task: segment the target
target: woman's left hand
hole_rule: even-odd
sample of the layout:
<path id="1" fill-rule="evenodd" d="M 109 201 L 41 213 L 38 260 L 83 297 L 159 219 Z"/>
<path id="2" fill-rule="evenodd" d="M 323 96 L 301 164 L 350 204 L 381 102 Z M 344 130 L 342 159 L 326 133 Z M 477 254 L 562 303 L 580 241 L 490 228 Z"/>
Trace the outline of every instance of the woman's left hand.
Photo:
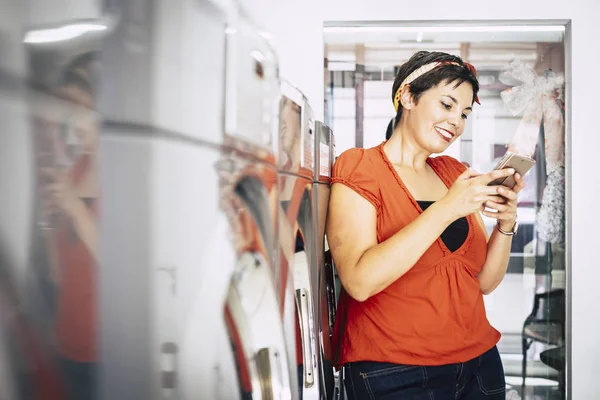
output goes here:
<path id="1" fill-rule="evenodd" d="M 68 215 L 73 212 L 74 206 L 77 200 L 77 196 L 68 176 L 66 173 L 53 168 L 43 168 L 42 173 L 48 182 L 44 190 L 47 206 Z"/>
<path id="2" fill-rule="evenodd" d="M 488 217 L 498 219 L 500 226 L 500 228 L 507 231 L 511 231 L 515 225 L 517 216 L 518 194 L 525 187 L 525 183 L 522 177 L 518 173 L 514 173 L 515 183 L 512 190 L 504 186 L 498 186 L 498 193 L 505 201 L 489 201 L 485 203 L 485 207 L 492 209 L 497 211 L 482 210 L 482 214 Z"/>

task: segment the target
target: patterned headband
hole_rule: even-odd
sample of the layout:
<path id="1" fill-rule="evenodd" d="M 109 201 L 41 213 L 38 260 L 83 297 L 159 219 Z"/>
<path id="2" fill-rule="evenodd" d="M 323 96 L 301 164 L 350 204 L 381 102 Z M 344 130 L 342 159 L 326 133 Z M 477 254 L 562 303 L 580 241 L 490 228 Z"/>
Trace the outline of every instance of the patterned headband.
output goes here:
<path id="1" fill-rule="evenodd" d="M 406 77 L 397 90 L 394 97 L 394 107 L 396 112 L 398 112 L 400 101 L 401 93 L 403 89 L 406 85 L 410 85 L 414 80 L 442 65 L 449 65 L 463 66 L 459 63 L 450 61 L 443 61 L 441 62 L 435 62 L 424 65 L 414 71 Z M 471 63 L 464 62 L 464 66 L 470 71 L 476 76 L 477 74 L 475 67 Z M 475 103 L 480 104 L 478 96 L 475 96 Z"/>

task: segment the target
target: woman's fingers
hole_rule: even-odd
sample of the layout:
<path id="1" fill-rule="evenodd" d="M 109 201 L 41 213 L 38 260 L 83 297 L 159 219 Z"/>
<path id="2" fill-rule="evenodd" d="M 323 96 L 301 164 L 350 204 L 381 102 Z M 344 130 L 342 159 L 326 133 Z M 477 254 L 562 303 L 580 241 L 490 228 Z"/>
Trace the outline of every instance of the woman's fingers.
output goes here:
<path id="1" fill-rule="evenodd" d="M 498 193 L 503 197 L 509 200 L 517 200 L 518 197 L 516 192 L 515 191 L 503 186 L 499 187 L 498 188 Z M 517 185 L 516 183 L 515 188 Z"/>
<path id="2" fill-rule="evenodd" d="M 489 209 L 485 208 L 482 212 L 483 215 L 492 218 L 500 220 L 514 220 L 516 214 L 512 212 L 507 212 L 493 211 Z"/>
<path id="3" fill-rule="evenodd" d="M 458 180 L 466 180 L 471 179 L 476 177 L 481 176 L 481 174 L 473 169 L 472 168 L 468 168 L 462 173 L 461 173 L 457 179 Z"/>
<path id="4" fill-rule="evenodd" d="M 512 209 L 509 205 L 503 204 L 493 201 L 486 201 L 484 204 L 486 208 L 489 208 L 497 211 L 498 212 L 504 213 L 508 212 Z"/>
<path id="5" fill-rule="evenodd" d="M 490 211 L 486 209 L 485 208 L 482 212 L 483 215 L 487 217 L 496 219 L 500 219 L 500 213 L 498 212 Z"/>
<path id="6" fill-rule="evenodd" d="M 512 190 L 516 193 L 518 193 L 525 188 L 525 182 L 523 178 L 520 174 L 516 173 L 515 173 L 514 177 L 516 182 Z"/>
<path id="7" fill-rule="evenodd" d="M 44 192 L 47 197 L 51 197 L 55 195 L 60 192 L 61 185 L 57 183 L 51 183 L 53 184 L 49 184 L 44 188 Z"/>
<path id="8" fill-rule="evenodd" d="M 60 178 L 60 173 L 54 168 L 45 167 L 40 169 L 41 176 L 51 181 L 58 181 Z"/>
<path id="9" fill-rule="evenodd" d="M 478 195 L 491 196 L 497 196 L 499 193 L 499 186 L 480 186 L 477 190 Z"/>
<path id="10" fill-rule="evenodd" d="M 485 185 L 497 179 L 501 178 L 505 178 L 514 174 L 515 170 L 512 168 L 506 168 L 508 169 L 494 170 L 473 179 L 479 183 Z"/>

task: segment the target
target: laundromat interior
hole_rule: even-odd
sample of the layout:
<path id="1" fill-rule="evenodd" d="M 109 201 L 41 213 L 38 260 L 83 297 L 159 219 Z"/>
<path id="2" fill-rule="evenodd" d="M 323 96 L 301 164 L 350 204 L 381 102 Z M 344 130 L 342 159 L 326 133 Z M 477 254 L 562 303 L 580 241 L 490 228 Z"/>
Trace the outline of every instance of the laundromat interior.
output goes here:
<path id="1" fill-rule="evenodd" d="M 348 369 L 339 364 L 348 293 L 338 273 L 327 221 L 339 156 L 355 149 L 372 149 L 387 143 L 386 130 L 395 115 L 393 85 L 403 65 L 418 51 L 449 53 L 474 66 L 480 92 L 460 136 L 435 157 L 449 156 L 479 173 L 489 173 L 517 143 L 528 145 L 535 163 L 527 173 L 516 206 L 518 221 L 502 283 L 482 297 L 488 322 L 502 335 L 496 345 L 503 369 L 502 399 L 600 400 L 600 346 L 597 339 L 600 272 L 595 229 L 600 223 L 595 202 L 600 192 L 595 162 L 600 144 L 595 97 L 600 93 L 597 4 L 586 0 L 559 3 L 507 0 L 501 3 L 328 0 L 0 0 L 0 341 L 0 400 L 209 400 L 285 399 L 350 400 L 363 397 L 348 392 Z M 407 398 L 375 393 L 374 379 L 362 374 L 371 398 Z M 481 229 L 489 236 L 498 228 L 496 219 L 483 216 Z M 378 304 L 375 294 L 357 305 Z M 453 394 L 418 398 L 463 398 Z M 401 324 L 403 312 L 393 317 Z"/>

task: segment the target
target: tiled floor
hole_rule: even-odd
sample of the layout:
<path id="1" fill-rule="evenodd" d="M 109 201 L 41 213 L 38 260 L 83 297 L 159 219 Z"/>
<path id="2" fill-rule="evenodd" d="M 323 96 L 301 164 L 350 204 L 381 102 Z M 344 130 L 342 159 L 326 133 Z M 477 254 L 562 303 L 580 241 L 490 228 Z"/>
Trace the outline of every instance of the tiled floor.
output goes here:
<path id="1" fill-rule="evenodd" d="M 521 397 L 522 400 L 564 400 L 563 394 L 559 391 L 558 386 L 544 386 L 546 385 L 538 386 L 528 386 L 525 388 L 524 395 L 520 385 L 510 387 L 517 391 Z"/>
<path id="2" fill-rule="evenodd" d="M 504 334 L 498 345 L 506 374 L 507 388 L 516 390 L 523 400 L 564 400 L 556 379 L 557 372 L 540 362 L 539 353 L 546 348 L 540 344 L 534 344 L 528 353 L 527 371 L 529 376 L 537 376 L 537 378 L 528 378 L 525 390 L 522 390 L 521 366 L 522 362 L 521 345 L 521 330 L 525 319 L 532 309 L 536 277 L 530 273 L 525 274 L 507 274 L 503 282 L 494 293 L 485 297 L 486 307 L 488 318 L 494 327 Z M 550 379 L 540 378 L 545 377 Z"/>
<path id="3" fill-rule="evenodd" d="M 510 354 L 505 352 L 511 350 L 510 345 L 511 338 L 507 337 L 503 344 L 499 345 L 499 349 L 506 351 L 501 355 L 506 375 L 507 390 L 513 389 L 517 391 L 523 400 L 563 400 L 564 398 L 559 390 L 556 371 L 551 369 L 538 360 L 528 360 L 527 373 L 538 377 L 528 377 L 526 381 L 525 391 L 522 390 L 521 362 L 523 357 L 519 354 Z"/>

